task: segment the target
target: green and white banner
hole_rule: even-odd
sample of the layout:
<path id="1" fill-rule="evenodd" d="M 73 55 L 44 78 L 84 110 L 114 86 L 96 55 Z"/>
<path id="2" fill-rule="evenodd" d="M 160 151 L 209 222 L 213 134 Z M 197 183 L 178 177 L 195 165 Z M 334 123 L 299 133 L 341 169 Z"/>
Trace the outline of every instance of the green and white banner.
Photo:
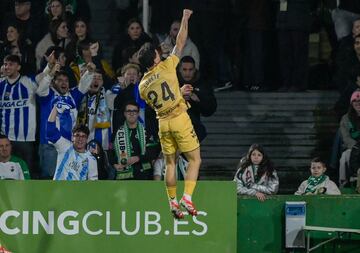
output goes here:
<path id="1" fill-rule="evenodd" d="M 105 181 L 83 182 L 35 181 L 0 181 L 0 252 L 25 253 L 61 253 L 70 252 L 93 253 L 97 252 L 106 253 L 122 252 L 143 253 L 182 253 L 186 252 L 193 253 L 236 253 L 237 205 L 236 191 L 234 182 L 209 182 L 199 181 L 193 199 L 199 212 L 198 217 L 185 216 L 184 220 L 178 221 L 173 219 L 170 213 L 163 182 L 135 181 Z M 180 199 L 183 188 L 183 184 L 179 183 L 178 190 Z"/>

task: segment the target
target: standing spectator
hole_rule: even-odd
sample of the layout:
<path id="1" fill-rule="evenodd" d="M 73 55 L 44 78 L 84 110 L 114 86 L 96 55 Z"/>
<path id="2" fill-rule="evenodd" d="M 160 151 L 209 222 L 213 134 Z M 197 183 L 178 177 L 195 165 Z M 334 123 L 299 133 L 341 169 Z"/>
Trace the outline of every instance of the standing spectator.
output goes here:
<path id="1" fill-rule="evenodd" d="M 182 94 L 185 100 L 189 103 L 191 107 L 187 111 L 189 115 L 195 130 L 200 142 L 205 138 L 207 134 L 206 129 L 201 120 L 201 116 L 208 117 L 212 115 L 216 110 L 217 106 L 217 102 L 212 90 L 208 85 L 204 85 L 200 76 L 200 72 L 195 68 L 196 64 L 194 60 L 191 56 L 184 56 L 180 61 L 178 68 L 178 78 L 181 89 Z"/>
<path id="2" fill-rule="evenodd" d="M 89 134 L 89 129 L 85 126 L 75 126 L 72 131 L 72 141 L 70 141 L 61 136 L 60 132 L 56 127 L 56 119 L 58 111 L 62 111 L 64 108 L 60 101 L 59 103 L 55 104 L 50 114 L 47 124 L 47 136 L 50 142 L 52 142 L 56 149 L 58 154 L 57 159 L 56 172 L 55 170 L 54 180 L 65 180 L 69 181 L 76 180 L 97 180 L 98 176 L 97 163 L 95 157 L 86 149 L 87 145 L 87 141 Z"/>
<path id="3" fill-rule="evenodd" d="M 109 108 L 112 110 L 112 127 L 115 132 L 124 122 L 125 118 L 123 113 L 123 109 L 126 103 L 129 101 L 135 100 L 140 107 L 139 119 L 141 123 L 145 124 L 145 102 L 141 99 L 139 95 L 138 84 L 140 80 L 141 75 L 139 66 L 135 64 L 126 64 L 121 70 L 117 72 L 117 76 L 118 83 L 113 86 L 111 90 L 107 91 L 107 96 Z"/>
<path id="4" fill-rule="evenodd" d="M 79 86 L 69 89 L 69 79 L 67 73 L 63 71 L 59 71 L 60 66 L 58 58 L 55 58 L 55 53 L 52 53 L 49 57 L 48 66 L 45 68 L 43 76 L 36 76 L 39 83 L 40 120 L 40 141 L 39 150 L 41 173 L 42 178 L 52 178 L 55 170 L 57 153 L 53 145 L 50 145 L 46 136 L 46 127 L 48 118 L 54 105 L 60 101 L 67 106 L 67 110 L 57 114 L 56 124 L 59 129 L 61 136 L 71 141 L 71 131 L 76 123 L 77 113 L 77 109 L 80 105 L 83 96 L 87 93 L 93 77 L 92 71 L 95 67 L 91 65 L 88 66 L 88 70 L 83 75 L 79 83 Z"/>
<path id="5" fill-rule="evenodd" d="M 174 47 L 176 43 L 176 38 L 180 28 L 180 20 L 176 20 L 172 22 L 170 29 L 169 34 L 161 45 L 162 52 L 162 56 L 164 59 L 168 57 L 173 50 Z M 184 57 L 185 56 L 190 56 L 194 59 L 195 63 L 196 69 L 199 70 L 200 62 L 200 57 L 198 49 L 196 46 L 189 37 L 188 37 L 183 50 L 182 54 L 180 58 Z"/>
<path id="6" fill-rule="evenodd" d="M 60 66 L 60 70 L 66 72 L 67 75 L 69 80 L 69 87 L 72 88 L 78 86 L 78 81 L 75 76 L 69 64 L 66 64 L 67 60 L 67 58 L 64 49 L 60 47 L 56 46 L 53 46 L 49 47 L 41 61 L 40 68 L 42 72 L 46 67 L 48 63 L 50 55 L 53 53 L 57 62 Z"/>
<path id="7" fill-rule="evenodd" d="M 101 145 L 104 150 L 108 150 L 110 141 L 111 133 L 111 124 L 110 111 L 107 102 L 106 98 L 105 89 L 103 86 L 103 75 L 101 71 L 97 69 L 94 73 L 94 76 L 89 89 L 88 93 L 83 97 L 79 110 L 77 118 L 77 125 L 84 125 L 90 129 L 89 140 L 95 140 Z"/>
<path id="8" fill-rule="evenodd" d="M 30 174 L 26 163 L 21 159 L 13 155 L 12 154 L 12 149 L 10 140 L 4 135 L 0 135 L 0 179 L 13 179 L 17 180 L 30 179 Z"/>
<path id="9" fill-rule="evenodd" d="M 276 25 L 278 30 L 279 55 L 280 65 L 280 70 L 282 81 L 282 86 L 279 91 L 302 91 L 307 89 L 308 67 L 309 34 L 311 23 L 311 18 L 310 14 L 311 10 L 311 0 L 281 0 L 279 5 Z"/>
<path id="10" fill-rule="evenodd" d="M 277 193 L 279 185 L 279 180 L 276 172 L 271 161 L 270 160 L 264 150 L 259 144 L 254 144 L 250 146 L 247 156 L 241 159 L 234 179 L 237 185 L 237 194 L 242 195 L 247 195 L 256 196 L 259 201 L 266 201 L 266 195 L 273 195 Z"/>
<path id="11" fill-rule="evenodd" d="M 133 47 L 139 50 L 144 43 L 148 42 L 152 42 L 152 39 L 145 33 L 141 22 L 137 19 L 130 19 L 127 24 L 126 33 L 117 44 L 114 49 L 112 61 L 112 65 L 115 71 L 116 71 L 124 65 L 128 63 L 128 58 L 129 58 L 127 54 L 125 54 L 127 49 Z"/>
<path id="12" fill-rule="evenodd" d="M 64 20 L 60 19 L 56 19 L 50 22 L 50 32 L 46 34 L 43 38 L 37 45 L 35 51 L 37 67 L 37 69 L 40 69 L 40 66 L 41 60 L 48 48 L 52 46 L 57 46 L 62 47 L 64 50 L 70 41 L 68 31 L 67 22 Z"/>
<path id="13" fill-rule="evenodd" d="M 74 24 L 74 28 L 71 36 L 71 40 L 69 44 L 67 45 L 66 50 L 67 63 L 69 64 L 73 61 L 75 60 L 79 53 L 77 51 L 77 47 L 79 43 L 85 41 L 83 42 L 89 43 L 88 44 L 92 42 L 91 38 L 90 37 L 89 25 L 85 19 L 81 17 L 79 17 L 75 20 Z"/>
<path id="14" fill-rule="evenodd" d="M 340 40 L 350 34 L 351 32 L 352 25 L 355 20 L 360 18 L 360 2 L 357 0 L 338 0 L 338 8 L 334 9 L 332 12 L 332 18 L 334 23 L 336 35 L 337 35 L 338 40 Z"/>
<path id="15" fill-rule="evenodd" d="M 320 194 L 333 195 L 340 195 L 341 193 L 335 183 L 329 179 L 329 177 L 325 175 L 326 170 L 326 166 L 324 162 L 319 158 L 314 158 L 311 162 L 311 168 L 310 166 L 311 175 L 308 179 L 302 182 L 298 189 L 295 193 L 295 195 L 316 195 Z"/>
<path id="16" fill-rule="evenodd" d="M 49 0 L 47 3 L 46 9 L 45 12 L 47 14 L 47 18 L 48 20 L 47 25 L 49 25 L 52 20 L 56 19 L 60 19 L 69 21 L 67 18 L 63 1 L 59 0 Z"/>
<path id="17" fill-rule="evenodd" d="M 33 0 L 14 0 L 14 12 L 9 13 L 5 15 L 3 19 L 2 26 L 2 33 L 1 38 L 4 38 L 6 34 L 6 29 L 9 23 L 11 24 L 15 23 L 20 32 L 23 36 L 23 40 L 32 45 L 35 46 L 42 37 L 44 33 L 42 28 L 40 19 L 36 16 L 31 14 L 31 8 Z"/>
<path id="18" fill-rule="evenodd" d="M 21 66 L 22 66 L 20 70 L 21 74 L 26 75 L 33 75 L 36 73 L 36 69 L 35 54 L 34 49 L 32 44 L 30 44 L 28 40 L 23 40 L 21 32 L 18 28 L 16 24 L 9 24 L 7 28 L 6 39 L 2 44 L 0 41 L 0 58 L 1 56 L 0 62 L 1 66 L 3 63 L 3 59 L 6 55 L 11 54 L 15 54 L 19 56 L 21 60 Z"/>
<path id="19" fill-rule="evenodd" d="M 73 27 L 74 21 L 73 23 L 75 17 L 81 17 L 89 21 L 91 18 L 89 6 L 86 0 L 49 0 L 46 5 L 45 12 L 45 19 L 44 25 L 49 24 L 52 20 L 57 19 L 62 19 L 67 21 L 69 25 L 71 32 Z"/>
<path id="20" fill-rule="evenodd" d="M 360 34 L 354 38 L 353 50 L 345 57 L 344 56 L 344 61 L 337 63 L 338 67 L 334 75 L 333 80 L 339 90 L 341 94 L 337 102 L 336 101 L 335 109 L 340 119 L 345 114 L 349 107 L 349 101 L 353 92 L 360 87 Z"/>
<path id="21" fill-rule="evenodd" d="M 1 130 L 9 139 L 12 143 L 14 154 L 22 157 L 29 166 L 33 177 L 36 177 L 35 168 L 35 142 L 36 120 L 36 105 L 35 94 L 38 89 L 38 85 L 35 80 L 29 77 L 20 75 L 21 64 L 20 59 L 17 55 L 9 55 L 4 58 L 4 64 L 2 67 L 4 77 L 0 78 L 0 122 Z"/>
<path id="22" fill-rule="evenodd" d="M 347 58 L 349 55 L 353 54 L 354 42 L 356 36 L 360 34 L 360 18 L 356 19 L 353 23 L 352 29 L 352 33 L 347 36 L 343 37 L 338 43 L 338 47 L 336 57 L 336 67 L 340 67 Z"/>
<path id="23" fill-rule="evenodd" d="M 114 155 L 111 162 L 117 171 L 116 179 L 153 180 L 153 169 L 152 164 L 158 156 L 160 149 L 159 144 L 153 141 L 154 139 L 151 135 L 146 134 L 144 126 L 138 121 L 139 117 L 139 107 L 135 101 L 130 101 L 126 103 L 123 111 L 125 118 L 125 123 L 115 132 L 113 140 L 114 151 Z"/>
<path id="24" fill-rule="evenodd" d="M 356 89 L 353 93 L 350 100 L 350 104 L 349 108 L 348 113 L 343 116 L 340 123 L 340 130 L 342 141 L 343 141 L 344 151 L 341 156 L 340 160 L 339 169 L 339 185 L 341 186 L 345 185 L 348 181 L 349 176 L 349 163 L 351 151 L 354 146 L 360 139 L 360 91 Z"/>
<path id="25" fill-rule="evenodd" d="M 77 50 L 78 55 L 74 61 L 70 65 L 77 80 L 79 80 L 82 74 L 86 69 L 87 64 L 94 63 L 97 69 L 100 69 L 104 74 L 104 87 L 107 89 L 111 88 L 112 80 L 115 76 L 114 72 L 112 68 L 108 62 L 104 59 L 103 59 L 99 53 L 100 46 L 98 42 L 92 43 L 86 41 L 82 41 L 78 43 Z"/>

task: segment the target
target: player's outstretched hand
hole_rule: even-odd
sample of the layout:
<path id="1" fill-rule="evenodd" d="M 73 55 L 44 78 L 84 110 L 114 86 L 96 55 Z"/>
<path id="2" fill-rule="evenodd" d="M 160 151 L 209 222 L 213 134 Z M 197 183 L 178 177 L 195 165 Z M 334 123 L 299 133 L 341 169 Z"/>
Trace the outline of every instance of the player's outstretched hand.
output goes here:
<path id="1" fill-rule="evenodd" d="M 183 12 L 183 17 L 187 19 L 189 19 L 193 12 L 192 10 L 188 9 L 184 9 Z"/>

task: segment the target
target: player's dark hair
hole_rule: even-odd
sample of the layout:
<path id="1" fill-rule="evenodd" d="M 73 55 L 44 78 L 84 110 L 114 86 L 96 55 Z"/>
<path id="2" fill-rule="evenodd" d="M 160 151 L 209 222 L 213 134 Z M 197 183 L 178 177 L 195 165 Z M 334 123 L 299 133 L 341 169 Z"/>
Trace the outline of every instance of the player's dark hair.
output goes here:
<path id="1" fill-rule="evenodd" d="M 145 44 L 140 48 L 140 49 L 138 53 L 139 62 L 143 68 L 147 69 L 153 66 L 154 64 L 154 60 L 156 56 L 156 50 L 154 46 L 149 43 Z"/>

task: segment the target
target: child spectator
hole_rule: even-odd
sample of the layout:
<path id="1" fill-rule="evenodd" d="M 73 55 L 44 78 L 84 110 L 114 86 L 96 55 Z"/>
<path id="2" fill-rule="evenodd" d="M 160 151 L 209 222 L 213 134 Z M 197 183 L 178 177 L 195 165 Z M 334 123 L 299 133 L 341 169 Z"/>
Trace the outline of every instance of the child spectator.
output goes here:
<path id="1" fill-rule="evenodd" d="M 276 172 L 270 160 L 264 150 L 260 145 L 256 144 L 252 144 L 246 156 L 240 160 L 238 171 L 236 172 L 234 180 L 237 184 L 237 194 L 242 195 L 247 195 L 256 196 L 259 201 L 265 201 L 267 195 L 273 195 L 277 193 L 279 185 L 279 180 Z"/>
<path id="2" fill-rule="evenodd" d="M 298 189 L 295 193 L 295 195 L 316 195 L 320 194 L 333 195 L 341 195 L 340 191 L 334 182 L 329 179 L 329 177 L 324 174 L 326 170 L 326 166 L 324 162 L 319 158 L 314 158 L 311 162 L 311 168 L 310 166 L 311 175 L 308 179 L 302 182 Z"/>

